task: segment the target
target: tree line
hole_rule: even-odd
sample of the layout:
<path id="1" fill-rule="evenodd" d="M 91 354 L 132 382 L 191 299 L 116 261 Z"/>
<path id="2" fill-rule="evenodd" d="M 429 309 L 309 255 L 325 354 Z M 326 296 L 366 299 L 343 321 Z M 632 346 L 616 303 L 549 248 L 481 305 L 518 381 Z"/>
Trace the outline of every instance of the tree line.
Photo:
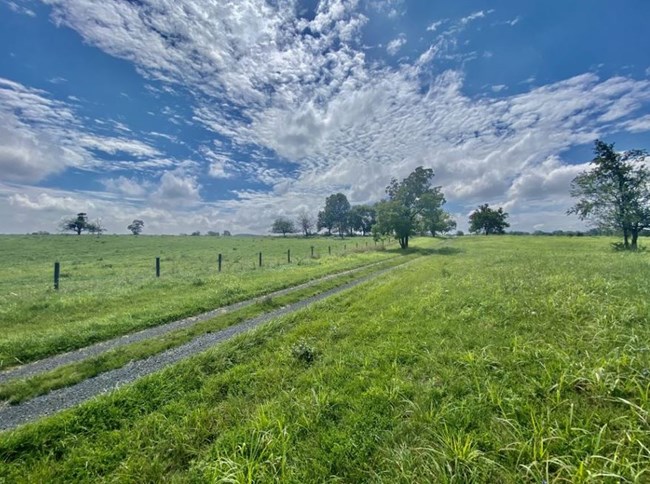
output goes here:
<path id="1" fill-rule="evenodd" d="M 300 231 L 308 237 L 315 224 L 317 232 L 324 229 L 328 235 L 336 232 L 339 236 L 360 234 L 364 236 L 371 233 L 376 240 L 388 235 L 395 237 L 402 248 L 407 248 L 412 235 L 429 233 L 433 236 L 450 232 L 457 227 L 456 221 L 442 208 L 446 201 L 440 186 L 432 186 L 434 174 L 433 170 L 419 166 L 405 178 L 400 181 L 393 178 L 385 190 L 386 198 L 373 205 L 351 205 L 344 193 L 336 193 L 326 197 L 324 209 L 318 212 L 316 223 L 303 210 L 296 222 L 286 217 L 277 217 L 273 223 L 271 232 L 285 235 Z M 479 207 L 470 217 L 470 231 L 483 234 L 502 233 L 509 225 L 506 220 L 509 215 L 501 209 L 493 210 L 486 204 Z"/>

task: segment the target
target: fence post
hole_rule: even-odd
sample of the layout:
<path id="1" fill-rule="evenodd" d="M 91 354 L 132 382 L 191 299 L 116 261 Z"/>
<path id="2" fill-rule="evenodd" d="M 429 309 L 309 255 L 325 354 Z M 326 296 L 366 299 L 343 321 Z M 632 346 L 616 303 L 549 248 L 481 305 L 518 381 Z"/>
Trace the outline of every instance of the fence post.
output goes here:
<path id="1" fill-rule="evenodd" d="M 291 262 L 290 249 L 288 249 L 287 252 L 287 258 L 289 265 Z"/>
<path id="2" fill-rule="evenodd" d="M 262 267 L 262 252 L 259 252 L 259 267 Z"/>
<path id="3" fill-rule="evenodd" d="M 218 255 L 218 272 L 221 272 L 222 268 L 222 255 L 220 252 Z"/>
<path id="4" fill-rule="evenodd" d="M 328 246 L 328 254 L 331 255 L 331 246 Z"/>
<path id="5" fill-rule="evenodd" d="M 160 257 L 156 257 L 156 277 L 160 277 Z"/>
<path id="6" fill-rule="evenodd" d="M 314 246 L 311 246 L 311 256 L 313 259 L 314 255 Z"/>
<path id="7" fill-rule="evenodd" d="M 59 289 L 60 268 L 60 263 L 55 261 L 54 266 L 54 289 L 57 290 Z"/>
<path id="8" fill-rule="evenodd" d="M 356 248 L 358 248 L 358 242 L 356 242 Z"/>
<path id="9" fill-rule="evenodd" d="M 346 249 L 346 244 L 344 244 L 344 252 Z"/>

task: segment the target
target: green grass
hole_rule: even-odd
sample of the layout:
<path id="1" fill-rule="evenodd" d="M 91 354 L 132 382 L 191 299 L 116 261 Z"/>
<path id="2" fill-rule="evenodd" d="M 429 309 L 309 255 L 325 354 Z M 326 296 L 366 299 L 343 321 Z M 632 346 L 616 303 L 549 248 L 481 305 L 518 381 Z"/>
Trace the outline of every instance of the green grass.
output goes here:
<path id="1" fill-rule="evenodd" d="M 373 240 L 360 238 L 341 240 L 334 238 L 213 237 L 129 236 L 0 236 L 0 266 L 4 269 L 0 282 L 0 369 L 35 360 L 137 330 L 202 312 L 329 274 L 386 259 L 395 255 L 395 249 L 375 252 Z M 61 262 L 61 284 L 59 292 L 52 289 L 53 261 Z M 217 253 L 223 253 L 223 273 L 217 274 Z M 155 259 L 161 257 L 161 278 L 155 278 Z M 263 268 L 257 268 L 259 251 L 263 253 Z M 293 263 L 287 264 L 286 249 L 291 249 Z M 310 256 L 314 245 L 314 258 Z"/>
<path id="2" fill-rule="evenodd" d="M 97 356 L 76 363 L 68 364 L 26 379 L 13 380 L 0 385 L 0 400 L 10 404 L 17 404 L 54 390 L 75 384 L 104 372 L 124 366 L 128 362 L 143 359 L 188 342 L 201 335 L 217 331 L 263 314 L 297 302 L 365 277 L 379 271 L 400 265 L 421 256 L 420 252 L 407 252 L 402 256 L 393 258 L 354 273 L 344 274 L 282 296 L 264 298 L 256 304 L 233 311 L 196 324 L 191 327 L 171 332 L 162 336 L 120 347 Z"/>
<path id="3" fill-rule="evenodd" d="M 650 357 L 648 347 L 650 339 L 650 255 L 611 252 L 607 240 L 586 238 L 466 237 L 449 242 L 452 248 L 414 264 L 261 328 L 110 395 L 0 437 L 0 477 L 12 482 L 120 481 L 219 482 L 542 482 L 648 482 L 650 465 Z"/>

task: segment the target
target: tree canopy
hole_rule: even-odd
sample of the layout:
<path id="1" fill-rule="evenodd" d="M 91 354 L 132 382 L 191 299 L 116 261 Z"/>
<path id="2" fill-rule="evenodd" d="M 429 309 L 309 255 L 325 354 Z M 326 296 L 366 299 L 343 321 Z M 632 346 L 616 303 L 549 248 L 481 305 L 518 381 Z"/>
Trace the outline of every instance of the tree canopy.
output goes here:
<path id="1" fill-rule="evenodd" d="M 142 231 L 144 226 L 144 222 L 142 220 L 136 219 L 131 223 L 131 224 L 127 226 L 127 229 L 131 231 L 133 235 L 139 235 Z"/>
<path id="2" fill-rule="evenodd" d="M 284 236 L 289 233 L 295 233 L 296 229 L 293 221 L 285 217 L 277 217 L 273 223 L 271 231 L 274 233 L 282 234 Z"/>
<path id="3" fill-rule="evenodd" d="M 500 207 L 496 210 L 489 207 L 487 203 L 479 206 L 470 216 L 469 219 L 470 224 L 469 231 L 473 233 L 483 233 L 484 235 L 495 234 L 501 234 L 505 233 L 505 228 L 510 226 L 507 220 L 509 214 Z"/>
<path id="4" fill-rule="evenodd" d="M 342 193 L 337 193 L 329 196 L 326 201 L 324 210 L 319 212 L 318 215 L 317 229 L 321 231 L 322 227 L 327 229 L 329 234 L 334 228 L 342 237 L 348 228 L 350 204 L 346 196 Z"/>
<path id="5" fill-rule="evenodd" d="M 576 214 L 582 219 L 592 221 L 600 230 L 614 229 L 623 235 L 623 248 L 636 250 L 639 233 L 650 226 L 650 170 L 643 162 L 648 154 L 641 150 L 631 150 L 620 153 L 614 150 L 614 144 L 609 144 L 596 139 L 594 149 L 594 157 L 590 163 L 591 169 L 580 173 L 571 183 L 571 195 L 579 200 L 567 213 Z"/>
<path id="6" fill-rule="evenodd" d="M 408 248 L 409 237 L 416 232 L 418 227 L 423 223 L 425 214 L 432 213 L 444 204 L 445 200 L 440 187 L 431 187 L 431 182 L 434 176 L 433 169 L 417 167 L 414 171 L 401 181 L 393 179 L 386 189 L 388 199 L 377 203 L 377 232 L 383 234 L 393 234 L 398 240 L 401 248 Z"/>

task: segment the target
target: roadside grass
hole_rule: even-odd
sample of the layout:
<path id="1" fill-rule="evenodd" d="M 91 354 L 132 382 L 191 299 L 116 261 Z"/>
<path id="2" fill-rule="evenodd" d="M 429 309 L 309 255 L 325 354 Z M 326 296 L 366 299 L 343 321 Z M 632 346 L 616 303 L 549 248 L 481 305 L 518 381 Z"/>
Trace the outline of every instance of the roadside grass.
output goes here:
<path id="1" fill-rule="evenodd" d="M 121 367 L 132 361 L 140 360 L 186 343 L 203 334 L 215 332 L 244 321 L 325 292 L 329 290 L 363 278 L 383 270 L 403 264 L 421 256 L 419 252 L 410 252 L 400 257 L 396 257 L 351 274 L 344 274 L 303 289 L 297 290 L 287 295 L 265 298 L 254 304 L 198 323 L 188 328 L 174 331 L 164 335 L 117 348 L 79 362 L 65 365 L 29 378 L 13 380 L 0 385 L 0 400 L 12 405 L 17 404 L 59 388 L 70 386 L 104 372 Z"/>
<path id="2" fill-rule="evenodd" d="M 299 238 L 243 237 L 27 236 L 0 236 L 0 263 L 4 269 L 0 282 L 0 369 L 22 364 L 55 354 L 75 349 L 116 336 L 189 316 L 323 276 L 393 257 L 397 254 L 396 248 L 374 251 L 374 241 L 361 238 L 339 240 L 334 238 L 303 239 Z M 61 289 L 55 292 L 51 287 L 53 260 L 59 260 L 62 265 Z M 160 280 L 155 277 L 154 258 L 161 255 L 162 274 Z M 222 273 L 217 273 L 216 253 L 225 253 Z M 257 267 L 259 251 L 265 254 L 262 268 Z M 292 250 L 292 264 L 287 264 L 286 249 Z M 311 245 L 315 248 L 311 258 Z"/>
<path id="3" fill-rule="evenodd" d="M 12 482 L 118 481 L 123 482 L 326 482 L 648 482 L 650 465 L 650 362 L 648 344 L 650 340 L 650 257 L 646 254 L 613 253 L 603 238 L 465 237 L 450 243 L 460 251 L 445 251 L 346 292 L 274 322 L 92 402 L 0 436 L 0 477 Z"/>

